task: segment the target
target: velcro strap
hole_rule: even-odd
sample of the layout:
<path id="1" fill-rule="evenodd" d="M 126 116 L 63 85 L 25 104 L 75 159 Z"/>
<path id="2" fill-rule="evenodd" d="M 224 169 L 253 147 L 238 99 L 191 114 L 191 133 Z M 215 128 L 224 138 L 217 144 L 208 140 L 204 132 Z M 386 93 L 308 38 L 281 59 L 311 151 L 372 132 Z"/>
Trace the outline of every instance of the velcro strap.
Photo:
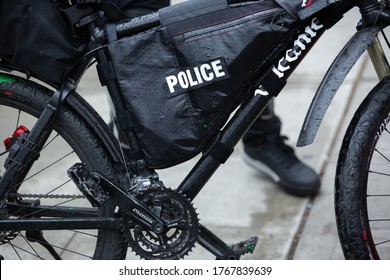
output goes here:
<path id="1" fill-rule="evenodd" d="M 275 0 L 275 2 L 276 2 L 292 15 L 302 20 L 303 20 L 318 12 L 328 6 L 341 0 Z"/>
<path id="2" fill-rule="evenodd" d="M 108 41 L 111 42 L 116 41 L 118 38 L 116 28 L 116 24 L 114 23 L 110 23 L 105 26 L 105 27 L 107 35 Z"/>
<path id="3" fill-rule="evenodd" d="M 100 63 L 96 66 L 100 82 L 102 86 L 104 86 L 106 85 L 108 81 L 115 79 L 116 77 L 115 71 L 111 62 L 107 62 L 103 63 Z"/>
<path id="4" fill-rule="evenodd" d="M 95 0 L 77 0 L 77 3 L 65 9 L 60 10 L 68 22 L 71 26 L 75 26 L 80 23 L 81 20 L 86 17 L 89 16 L 98 10 L 104 11 L 105 16 L 113 20 L 118 21 L 123 20 L 129 18 L 116 4 L 109 1 Z"/>
<path id="5" fill-rule="evenodd" d="M 133 123 L 132 122 L 128 111 L 124 110 L 125 111 L 120 111 L 116 113 L 116 116 L 120 126 L 123 130 L 133 129 L 134 127 Z"/>
<path id="6" fill-rule="evenodd" d="M 337 0 L 318 0 L 318 1 L 309 6 L 304 9 L 303 9 L 298 12 L 298 16 L 303 20 L 318 12 L 333 3 L 337 2 Z"/>
<path id="7" fill-rule="evenodd" d="M 81 20 L 87 16 L 91 15 L 95 11 L 96 7 L 89 5 L 73 5 L 68 8 L 61 10 L 61 12 L 64 17 L 69 25 L 73 27 L 80 23 Z"/>

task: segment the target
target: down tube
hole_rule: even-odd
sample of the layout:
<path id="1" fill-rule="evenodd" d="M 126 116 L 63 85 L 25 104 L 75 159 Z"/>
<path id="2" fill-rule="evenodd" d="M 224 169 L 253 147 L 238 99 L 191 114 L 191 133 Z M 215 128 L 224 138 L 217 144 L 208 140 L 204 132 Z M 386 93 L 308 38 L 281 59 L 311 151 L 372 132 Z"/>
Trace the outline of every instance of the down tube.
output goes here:
<path id="1" fill-rule="evenodd" d="M 245 133 L 261 113 L 267 106 L 273 97 L 269 95 L 270 96 L 257 95 L 249 99 L 237 112 L 233 118 L 222 132 L 219 141 L 214 147 L 221 145 L 228 150 L 233 151 L 234 147 Z M 212 156 L 214 148 L 207 154 L 200 159 L 178 188 L 178 191 L 186 195 L 186 197 L 192 201 L 211 177 L 218 168 L 223 162 Z"/>
<path id="2" fill-rule="evenodd" d="M 278 95 L 281 89 L 277 92 L 268 89 L 263 85 L 270 84 L 275 80 L 286 81 L 312 47 L 318 40 L 324 32 L 325 28 L 317 18 L 313 18 L 303 30 L 298 34 L 296 39 L 291 46 L 288 46 L 281 57 L 270 70 L 266 75 L 260 78 L 255 91 L 240 108 L 226 126 L 222 132 L 219 140 L 208 154 L 202 157 L 183 181 L 177 190 L 185 195 L 192 201 L 224 161 L 213 156 L 214 150 L 222 147 L 224 152 L 228 151 L 232 152 L 235 146 L 244 134 L 261 114 L 272 99 Z"/>

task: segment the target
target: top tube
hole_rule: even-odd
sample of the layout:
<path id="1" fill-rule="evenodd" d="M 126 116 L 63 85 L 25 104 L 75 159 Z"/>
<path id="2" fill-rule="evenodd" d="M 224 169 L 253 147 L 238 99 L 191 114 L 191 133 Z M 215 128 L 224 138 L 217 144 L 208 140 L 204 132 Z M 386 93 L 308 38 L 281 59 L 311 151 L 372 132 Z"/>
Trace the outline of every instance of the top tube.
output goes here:
<path id="1" fill-rule="evenodd" d="M 115 28 L 118 36 L 120 38 L 132 35 L 141 32 L 145 31 L 152 28 L 160 25 L 159 17 L 157 12 L 149 14 L 139 17 L 138 17 L 118 23 Z M 95 37 L 99 40 L 103 40 L 106 38 L 104 29 L 100 29 L 95 33 Z"/>

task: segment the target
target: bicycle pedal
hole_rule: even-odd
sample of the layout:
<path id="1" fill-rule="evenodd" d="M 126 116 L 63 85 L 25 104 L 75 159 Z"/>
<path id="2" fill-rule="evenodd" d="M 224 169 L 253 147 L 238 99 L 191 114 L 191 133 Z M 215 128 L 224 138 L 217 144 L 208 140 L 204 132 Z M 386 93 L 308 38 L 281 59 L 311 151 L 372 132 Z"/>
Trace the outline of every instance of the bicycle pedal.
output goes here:
<path id="1" fill-rule="evenodd" d="M 103 206 L 106 201 L 108 197 L 106 193 L 102 189 L 99 184 L 99 178 L 94 178 L 90 172 L 85 169 L 85 164 L 77 163 L 68 169 L 68 176 L 71 178 L 78 188 L 88 200 L 91 204 L 91 205 L 95 207 L 99 207 Z"/>
<path id="2" fill-rule="evenodd" d="M 258 237 L 253 237 L 249 239 L 229 246 L 231 250 L 232 250 L 237 254 L 241 256 L 242 256 L 249 253 L 252 254 L 253 254 L 254 251 L 258 241 Z"/>

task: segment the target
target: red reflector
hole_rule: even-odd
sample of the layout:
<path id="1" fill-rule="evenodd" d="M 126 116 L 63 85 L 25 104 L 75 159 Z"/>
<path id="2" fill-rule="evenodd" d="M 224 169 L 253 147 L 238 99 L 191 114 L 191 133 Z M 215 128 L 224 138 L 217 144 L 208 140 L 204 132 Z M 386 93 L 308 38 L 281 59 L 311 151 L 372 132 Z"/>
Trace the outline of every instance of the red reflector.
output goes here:
<path id="1" fill-rule="evenodd" d="M 26 132 L 30 131 L 24 126 L 22 125 L 18 127 L 14 132 L 12 136 L 13 137 L 18 137 L 25 132 Z"/>
<path id="2" fill-rule="evenodd" d="M 9 149 L 11 147 L 12 141 L 11 143 L 12 139 L 13 139 L 17 138 L 25 132 L 29 132 L 29 131 L 25 126 L 21 125 L 22 126 L 17 127 L 12 136 L 5 139 L 4 141 L 4 145 L 6 149 Z"/>

